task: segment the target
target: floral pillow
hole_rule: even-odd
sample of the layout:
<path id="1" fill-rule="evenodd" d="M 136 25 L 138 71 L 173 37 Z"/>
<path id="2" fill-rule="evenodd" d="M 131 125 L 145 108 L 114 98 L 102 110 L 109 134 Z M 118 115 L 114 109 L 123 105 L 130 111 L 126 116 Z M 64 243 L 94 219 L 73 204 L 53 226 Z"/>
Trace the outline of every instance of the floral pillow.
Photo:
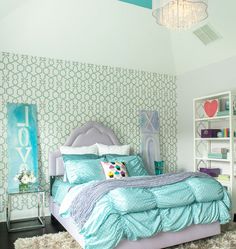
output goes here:
<path id="1" fill-rule="evenodd" d="M 121 179 L 125 177 L 128 177 L 128 175 L 125 163 L 124 162 L 120 162 L 117 161 L 113 162 L 101 162 L 101 164 L 105 173 L 106 179 Z"/>

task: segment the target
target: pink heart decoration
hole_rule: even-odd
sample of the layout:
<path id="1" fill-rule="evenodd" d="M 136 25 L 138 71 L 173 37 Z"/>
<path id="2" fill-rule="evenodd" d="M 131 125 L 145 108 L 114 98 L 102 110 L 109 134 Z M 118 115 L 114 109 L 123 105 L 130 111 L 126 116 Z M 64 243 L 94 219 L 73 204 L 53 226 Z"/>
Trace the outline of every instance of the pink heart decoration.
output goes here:
<path id="1" fill-rule="evenodd" d="M 211 101 L 206 101 L 204 104 L 204 110 L 207 116 L 210 117 L 214 117 L 216 114 L 218 110 L 218 101 L 219 100 L 215 99 Z"/>

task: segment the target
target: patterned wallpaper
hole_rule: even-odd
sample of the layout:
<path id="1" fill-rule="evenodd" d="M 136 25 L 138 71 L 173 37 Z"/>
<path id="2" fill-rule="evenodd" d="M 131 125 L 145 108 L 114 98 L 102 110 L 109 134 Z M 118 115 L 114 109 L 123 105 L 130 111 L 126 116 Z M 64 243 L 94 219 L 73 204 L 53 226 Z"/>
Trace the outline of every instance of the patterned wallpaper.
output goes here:
<path id="1" fill-rule="evenodd" d="M 91 120 L 100 122 L 113 129 L 122 143 L 130 143 L 136 153 L 140 148 L 139 110 L 156 110 L 160 112 L 161 139 L 161 154 L 167 165 L 169 171 L 174 171 L 176 167 L 176 124 L 176 88 L 175 77 L 159 74 L 140 71 L 81 63 L 23 55 L 4 53 L 0 53 L 0 128 L 1 132 L 0 141 L 0 219 L 5 218 L 5 195 L 7 179 L 7 148 L 6 144 L 7 134 L 6 126 L 7 122 L 6 113 L 6 102 L 29 103 L 37 103 L 38 113 L 39 145 L 39 168 L 41 184 L 48 190 L 49 186 L 48 169 L 48 152 L 54 150 L 64 143 L 71 130 Z M 26 195 L 21 201 L 16 197 L 13 202 L 13 208 L 18 209 L 32 208 L 36 205 L 33 196 L 28 202 Z"/>

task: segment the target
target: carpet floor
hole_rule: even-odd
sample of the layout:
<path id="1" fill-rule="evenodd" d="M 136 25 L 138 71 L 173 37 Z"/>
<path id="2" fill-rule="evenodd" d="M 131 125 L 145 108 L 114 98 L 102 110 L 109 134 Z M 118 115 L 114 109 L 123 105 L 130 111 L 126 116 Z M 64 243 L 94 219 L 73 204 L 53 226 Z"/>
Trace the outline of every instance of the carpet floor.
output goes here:
<path id="1" fill-rule="evenodd" d="M 15 245 L 15 249 L 46 249 L 44 248 L 51 249 L 82 249 L 80 245 L 66 232 L 60 232 L 56 234 L 48 234 L 41 236 L 29 238 L 21 238 L 16 240 Z M 236 249 L 236 230 L 223 231 L 221 235 L 215 236 L 208 239 L 205 239 L 192 242 L 177 246 L 178 247 L 172 247 L 172 249 Z"/>

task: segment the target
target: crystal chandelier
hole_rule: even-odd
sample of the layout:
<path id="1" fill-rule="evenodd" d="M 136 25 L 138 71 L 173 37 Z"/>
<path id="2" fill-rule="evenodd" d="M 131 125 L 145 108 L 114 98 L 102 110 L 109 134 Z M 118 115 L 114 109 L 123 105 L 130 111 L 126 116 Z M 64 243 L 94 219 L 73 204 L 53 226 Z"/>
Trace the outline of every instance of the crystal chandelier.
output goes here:
<path id="1" fill-rule="evenodd" d="M 194 25 L 204 20 L 208 17 L 208 1 L 206 0 L 153 0 L 153 15 L 156 19 L 156 22 L 160 25 L 164 26 L 172 30 L 185 30 L 190 28 Z"/>

